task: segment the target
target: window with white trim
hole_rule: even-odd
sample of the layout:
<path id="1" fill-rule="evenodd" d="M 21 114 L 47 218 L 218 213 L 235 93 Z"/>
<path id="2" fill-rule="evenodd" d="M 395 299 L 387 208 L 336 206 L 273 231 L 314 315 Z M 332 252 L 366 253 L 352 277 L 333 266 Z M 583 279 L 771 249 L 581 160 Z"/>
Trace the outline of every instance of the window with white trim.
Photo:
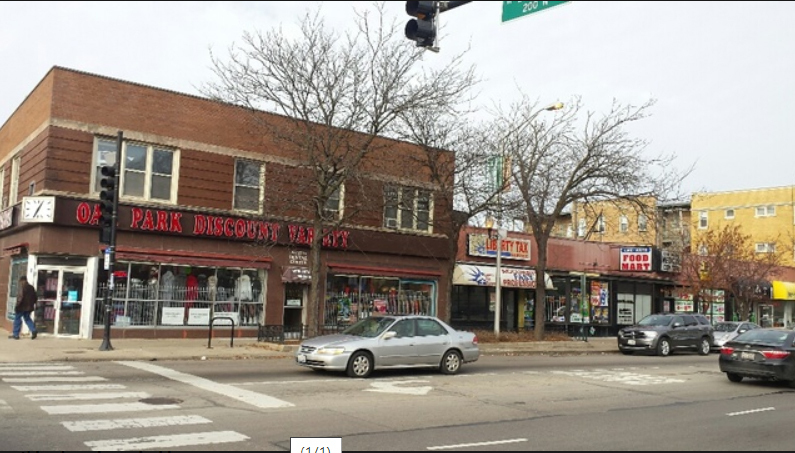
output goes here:
<path id="1" fill-rule="evenodd" d="M 700 244 L 698 249 L 698 253 L 700 256 L 704 256 L 708 255 L 708 249 L 706 245 L 704 244 Z"/>
<path id="2" fill-rule="evenodd" d="M 7 204 L 7 199 L 4 191 L 5 175 L 5 167 L 1 167 L 3 168 L 0 168 L 0 209 L 2 209 L 6 208 Z"/>
<path id="3" fill-rule="evenodd" d="M 578 223 L 578 227 L 577 231 L 578 237 L 584 237 L 586 234 L 586 220 L 584 219 L 579 219 Z"/>
<path id="4" fill-rule="evenodd" d="M 169 203 L 176 203 L 177 195 L 177 180 L 179 161 L 179 151 L 160 146 L 141 143 L 124 141 L 122 145 L 122 153 L 120 181 L 120 197 L 131 198 Z M 100 139 L 96 141 L 94 159 L 92 185 L 93 192 L 99 192 L 100 170 L 102 166 L 115 164 L 116 154 L 116 140 Z"/>
<path id="5" fill-rule="evenodd" d="M 18 192 L 20 173 L 20 161 L 21 159 L 19 155 L 13 157 L 12 164 L 10 186 L 8 198 L 8 206 L 12 206 L 16 204 L 18 199 Z"/>
<path id="6" fill-rule="evenodd" d="M 263 206 L 263 196 L 264 164 L 260 162 L 241 159 L 235 160 L 235 179 L 233 201 L 233 209 L 243 211 L 261 213 Z"/>
<path id="7" fill-rule="evenodd" d="M 756 252 L 759 253 L 775 253 L 776 251 L 776 244 L 774 243 L 756 243 Z"/>
<path id="8" fill-rule="evenodd" d="M 384 201 L 385 205 L 384 216 L 384 226 L 388 228 L 429 232 L 431 224 L 432 200 L 430 191 L 408 187 L 386 186 L 384 190 Z"/>
<path id="9" fill-rule="evenodd" d="M 640 214 L 638 217 L 638 231 L 642 232 L 646 232 L 648 229 L 648 217 L 644 214 Z"/>
<path id="10" fill-rule="evenodd" d="M 725 212 L 725 219 L 734 219 L 735 217 L 735 210 L 733 209 L 727 209 Z"/>
<path id="11" fill-rule="evenodd" d="M 699 214 L 699 229 L 707 229 L 708 227 L 708 212 L 706 211 L 701 211 Z"/>
<path id="12" fill-rule="evenodd" d="M 603 215 L 598 215 L 595 227 L 595 232 L 601 233 L 605 233 L 606 229 L 605 220 Z"/>
<path id="13" fill-rule="evenodd" d="M 776 210 L 775 206 L 758 206 L 760 207 L 756 207 L 756 217 L 772 217 L 776 215 Z"/>
<path id="14" fill-rule="evenodd" d="M 327 200 L 324 207 L 324 218 L 331 220 L 338 220 L 341 218 L 342 212 L 344 192 L 344 186 L 339 186 Z"/>
<path id="15" fill-rule="evenodd" d="M 628 231 L 629 226 L 628 217 L 625 215 L 621 215 L 619 221 L 619 231 L 622 233 L 627 233 Z"/>

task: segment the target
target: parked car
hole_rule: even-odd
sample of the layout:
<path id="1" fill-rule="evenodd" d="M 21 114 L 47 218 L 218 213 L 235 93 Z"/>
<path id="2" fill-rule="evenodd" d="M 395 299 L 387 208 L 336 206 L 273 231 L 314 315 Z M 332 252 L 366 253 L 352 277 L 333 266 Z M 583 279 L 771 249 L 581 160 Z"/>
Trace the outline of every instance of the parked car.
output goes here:
<path id="1" fill-rule="evenodd" d="M 708 319 L 701 314 L 679 313 L 666 313 L 646 316 L 636 325 L 620 329 L 618 333 L 618 346 L 620 351 L 626 355 L 638 352 L 649 352 L 661 356 L 667 356 L 677 349 L 694 349 L 701 355 L 708 355 L 712 347 L 713 339 L 713 329 Z"/>
<path id="2" fill-rule="evenodd" d="M 729 341 L 737 337 L 737 336 L 750 330 L 760 328 L 760 326 L 754 323 L 748 322 L 718 322 L 714 327 L 713 349 L 719 350 L 723 346 Z"/>
<path id="3" fill-rule="evenodd" d="M 395 368 L 435 367 L 445 374 L 455 374 L 459 372 L 462 364 L 477 361 L 480 355 L 477 336 L 473 333 L 454 329 L 436 317 L 417 315 L 391 316 L 387 315 L 365 318 L 347 328 L 341 334 L 320 336 L 302 342 L 296 353 L 296 363 L 302 366 L 320 370 L 345 371 L 351 377 L 366 378 L 375 370 Z"/>
<path id="4" fill-rule="evenodd" d="M 745 378 L 753 378 L 771 380 L 788 381 L 791 386 L 795 386 L 795 331 L 789 329 L 767 328 L 758 328 L 746 332 L 729 341 L 721 348 L 719 360 L 720 369 L 731 382 L 740 382 Z"/>

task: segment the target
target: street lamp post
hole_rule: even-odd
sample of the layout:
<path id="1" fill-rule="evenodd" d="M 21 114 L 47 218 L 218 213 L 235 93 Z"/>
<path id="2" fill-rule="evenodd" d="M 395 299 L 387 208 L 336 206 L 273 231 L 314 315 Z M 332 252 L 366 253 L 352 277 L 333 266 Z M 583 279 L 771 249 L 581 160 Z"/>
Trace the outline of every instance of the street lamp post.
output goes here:
<path id="1" fill-rule="evenodd" d="M 494 219 L 490 217 L 486 219 L 486 226 L 489 232 L 489 238 L 494 239 L 496 234 L 496 266 L 495 271 L 496 275 L 495 280 L 495 296 L 494 319 L 494 331 L 495 337 L 499 338 L 500 330 L 501 298 L 501 291 L 502 287 L 501 280 L 501 266 L 502 244 L 502 240 L 505 235 L 507 235 L 507 231 L 498 225 L 494 229 Z"/>

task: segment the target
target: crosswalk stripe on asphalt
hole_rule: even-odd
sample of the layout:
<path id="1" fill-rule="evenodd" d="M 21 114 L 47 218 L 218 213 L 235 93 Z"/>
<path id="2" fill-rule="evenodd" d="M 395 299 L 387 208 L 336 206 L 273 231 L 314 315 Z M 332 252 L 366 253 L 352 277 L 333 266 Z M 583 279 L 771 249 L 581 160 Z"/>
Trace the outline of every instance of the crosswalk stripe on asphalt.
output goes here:
<path id="1" fill-rule="evenodd" d="M 98 431 L 121 429 L 146 428 L 188 425 L 207 424 L 212 423 L 210 419 L 195 415 L 190 415 L 186 416 L 157 417 L 141 418 L 116 419 L 100 420 L 68 421 L 61 422 L 63 426 L 70 431 L 75 432 Z"/>
<path id="2" fill-rule="evenodd" d="M 41 406 L 41 409 L 52 415 L 81 414 L 112 413 L 117 412 L 151 411 L 162 410 L 177 409 L 181 406 L 175 404 L 157 405 L 136 402 L 134 403 L 115 403 L 101 404 L 71 405 Z"/>
<path id="3" fill-rule="evenodd" d="M 10 387 L 16 390 L 26 392 L 49 391 L 68 391 L 91 390 L 106 390 L 123 389 L 127 387 L 121 384 L 56 384 L 54 385 L 43 385 L 21 386 L 12 386 Z"/>
<path id="4" fill-rule="evenodd" d="M 249 437 L 233 431 L 216 431 L 214 432 L 207 432 L 184 434 L 155 436 L 123 439 L 117 439 L 94 441 L 88 441 L 84 443 L 94 451 L 115 451 L 138 450 L 146 449 L 148 450 L 157 449 L 162 450 L 177 447 L 246 441 Z"/>
<path id="5" fill-rule="evenodd" d="M 151 397 L 151 395 L 145 392 L 101 392 L 99 393 L 83 393 L 61 394 L 34 394 L 26 395 L 26 397 L 32 401 L 57 401 L 80 400 L 114 399 L 136 398 L 139 399 Z"/>

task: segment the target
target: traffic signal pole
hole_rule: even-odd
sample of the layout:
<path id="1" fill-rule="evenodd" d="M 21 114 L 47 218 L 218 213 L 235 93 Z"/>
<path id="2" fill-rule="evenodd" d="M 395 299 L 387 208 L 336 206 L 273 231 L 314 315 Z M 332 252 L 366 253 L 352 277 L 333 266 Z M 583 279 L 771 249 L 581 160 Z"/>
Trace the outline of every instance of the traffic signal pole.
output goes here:
<path id="1" fill-rule="evenodd" d="M 416 42 L 417 47 L 421 47 L 435 52 L 439 51 L 437 34 L 439 15 L 444 12 L 459 7 L 472 1 L 406 1 L 406 13 L 415 18 L 410 20 L 406 25 L 405 30 L 405 34 L 408 39 Z"/>
<path id="2" fill-rule="evenodd" d="M 107 289 L 104 296 L 105 313 L 103 337 L 103 341 L 99 349 L 101 351 L 108 351 L 113 350 L 111 343 L 111 322 L 114 285 L 115 250 L 116 246 L 119 197 L 120 164 L 122 157 L 123 131 L 118 131 L 117 139 L 116 154 L 114 165 L 112 189 L 113 191 L 113 198 L 110 234 L 108 247 L 105 252 L 105 264 L 108 274 Z"/>

